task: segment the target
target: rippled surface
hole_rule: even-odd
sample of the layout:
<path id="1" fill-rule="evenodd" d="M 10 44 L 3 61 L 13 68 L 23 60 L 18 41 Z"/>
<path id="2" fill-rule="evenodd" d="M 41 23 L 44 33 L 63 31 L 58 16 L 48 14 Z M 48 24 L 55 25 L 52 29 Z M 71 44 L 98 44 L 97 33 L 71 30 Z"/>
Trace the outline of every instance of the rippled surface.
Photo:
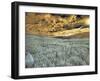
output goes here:
<path id="1" fill-rule="evenodd" d="M 39 67 L 53 67 L 68 66 L 76 66 L 85 65 L 89 65 L 89 39 L 83 38 L 85 39 L 65 39 L 59 38 L 61 39 L 57 38 L 45 37 L 30 35 L 26 35 L 25 42 L 26 52 L 30 52 L 28 53 L 32 54 L 32 56 L 34 60 L 34 65 L 33 63 L 32 67 L 28 67 L 26 68 Z"/>

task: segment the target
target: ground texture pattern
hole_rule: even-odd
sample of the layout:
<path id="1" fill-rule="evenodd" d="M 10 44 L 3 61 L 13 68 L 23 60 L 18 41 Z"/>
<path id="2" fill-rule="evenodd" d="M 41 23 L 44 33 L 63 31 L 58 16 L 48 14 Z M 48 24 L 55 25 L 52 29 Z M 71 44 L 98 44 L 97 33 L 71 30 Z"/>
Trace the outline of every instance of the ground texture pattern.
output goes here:
<path id="1" fill-rule="evenodd" d="M 89 40 L 84 38 L 85 39 L 69 39 L 57 38 L 43 37 L 30 35 L 26 35 L 25 43 L 26 47 L 25 45 L 26 52 L 29 52 L 31 54 L 34 61 L 34 62 L 32 66 L 33 67 L 29 67 L 27 66 L 28 68 L 37 67 L 53 67 L 68 66 L 76 66 L 85 65 L 89 65 Z"/>

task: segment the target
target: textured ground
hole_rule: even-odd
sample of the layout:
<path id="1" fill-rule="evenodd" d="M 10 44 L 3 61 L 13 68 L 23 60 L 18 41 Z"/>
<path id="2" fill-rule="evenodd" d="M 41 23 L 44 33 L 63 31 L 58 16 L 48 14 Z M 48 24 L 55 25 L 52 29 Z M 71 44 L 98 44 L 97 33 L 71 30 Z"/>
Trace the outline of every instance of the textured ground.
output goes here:
<path id="1" fill-rule="evenodd" d="M 25 43 L 26 47 L 26 51 L 32 54 L 32 56 L 34 60 L 33 66 L 30 68 L 35 67 L 50 67 L 65 66 L 74 66 L 85 65 L 89 65 L 89 40 L 85 38 L 83 39 L 65 39 L 57 38 L 43 37 L 31 35 L 26 35 Z M 29 68 L 31 67 L 26 66 Z"/>

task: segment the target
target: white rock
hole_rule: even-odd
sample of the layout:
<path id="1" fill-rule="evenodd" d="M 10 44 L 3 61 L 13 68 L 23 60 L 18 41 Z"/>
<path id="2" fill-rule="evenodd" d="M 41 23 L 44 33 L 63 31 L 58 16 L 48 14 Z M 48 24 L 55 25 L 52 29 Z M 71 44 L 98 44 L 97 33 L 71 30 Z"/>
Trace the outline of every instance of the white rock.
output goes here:
<path id="1" fill-rule="evenodd" d="M 25 63 L 27 68 L 30 68 L 34 66 L 34 60 L 32 54 L 31 54 L 28 52 L 27 51 L 25 58 Z"/>

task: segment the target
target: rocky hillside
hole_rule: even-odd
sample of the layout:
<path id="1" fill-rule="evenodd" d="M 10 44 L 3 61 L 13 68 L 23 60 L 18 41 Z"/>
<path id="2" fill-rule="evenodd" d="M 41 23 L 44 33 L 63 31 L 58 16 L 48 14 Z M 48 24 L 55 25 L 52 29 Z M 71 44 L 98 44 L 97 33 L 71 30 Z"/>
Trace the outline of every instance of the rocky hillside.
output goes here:
<path id="1" fill-rule="evenodd" d="M 42 35 L 51 36 L 55 37 L 56 36 L 66 36 L 66 37 L 78 35 L 76 36 L 78 37 L 89 37 L 89 16 L 85 15 L 72 15 L 66 14 L 68 15 L 64 14 L 56 14 L 40 13 L 35 13 L 27 12 L 26 15 L 25 25 L 26 27 L 26 34 Z M 82 35 L 86 34 L 85 35 L 85 36 Z M 80 35 L 81 32 L 81 36 Z"/>
<path id="2" fill-rule="evenodd" d="M 48 67 L 54 67 L 71 66 L 75 66 L 88 65 L 90 64 L 89 59 L 90 54 L 89 53 L 89 16 L 85 15 L 81 15 L 57 14 L 39 13 L 33 13 L 27 12 L 25 18 L 26 16 L 25 24 L 26 28 L 25 43 L 25 52 L 26 53 L 30 54 L 33 61 L 28 61 L 27 63 L 27 59 L 30 60 L 30 59 L 25 53 L 25 61 L 26 60 L 25 64 L 26 68 L 31 68 Z"/>

